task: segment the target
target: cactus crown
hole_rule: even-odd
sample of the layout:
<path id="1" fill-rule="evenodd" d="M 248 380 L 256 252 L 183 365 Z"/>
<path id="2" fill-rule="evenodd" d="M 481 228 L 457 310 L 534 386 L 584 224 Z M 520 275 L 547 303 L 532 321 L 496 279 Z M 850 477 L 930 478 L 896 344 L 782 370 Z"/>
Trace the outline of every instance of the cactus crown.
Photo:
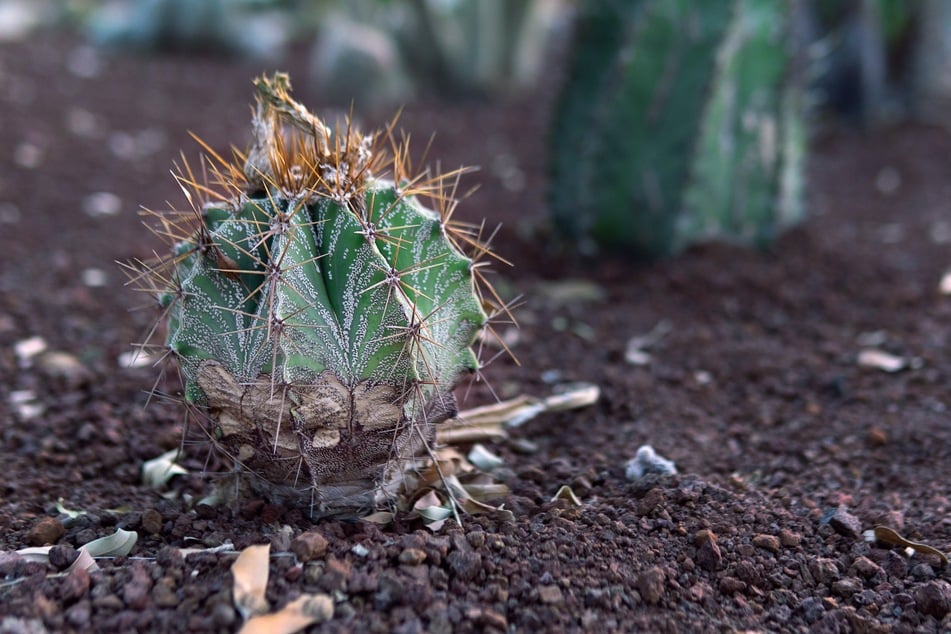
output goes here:
<path id="1" fill-rule="evenodd" d="M 211 438 L 259 492 L 269 497 L 310 504 L 328 510 L 373 506 L 398 485 L 404 463 L 419 453 L 434 435 L 434 426 L 456 413 L 452 391 L 461 375 L 477 371 L 480 364 L 472 346 L 491 313 L 507 311 L 481 270 L 484 258 L 492 255 L 480 226 L 453 220 L 460 169 L 445 174 L 413 173 L 405 135 L 398 141 L 391 125 L 384 134 L 363 135 L 349 122 L 334 131 L 292 98 L 287 74 L 256 79 L 258 97 L 253 119 L 253 147 L 228 161 L 202 142 L 210 158 L 204 161 L 201 180 L 185 159 L 176 177 L 193 207 L 189 212 L 146 212 L 159 221 L 153 230 L 171 244 L 172 255 L 138 266 L 143 288 L 159 296 L 168 330 L 164 347 L 177 361 L 186 382 L 186 400 L 205 412 Z M 420 199 L 428 199 L 436 210 L 425 207 Z"/>

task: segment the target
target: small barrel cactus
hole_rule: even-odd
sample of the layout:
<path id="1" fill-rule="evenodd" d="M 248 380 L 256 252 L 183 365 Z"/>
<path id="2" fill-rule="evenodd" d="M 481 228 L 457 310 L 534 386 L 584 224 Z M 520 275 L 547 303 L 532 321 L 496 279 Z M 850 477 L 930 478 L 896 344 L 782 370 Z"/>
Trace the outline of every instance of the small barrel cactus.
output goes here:
<path id="1" fill-rule="evenodd" d="M 671 254 L 692 243 L 714 238 L 760 245 L 770 240 L 783 228 L 800 219 L 804 151 L 803 70 L 795 51 L 796 3 L 771 0 L 739 0 L 707 2 L 688 0 L 588 0 L 582 2 L 567 80 L 557 107 L 551 134 L 551 184 L 549 203 L 555 222 L 576 244 L 580 240 L 649 257 Z"/>
<path id="2" fill-rule="evenodd" d="M 478 261 L 489 252 L 477 227 L 452 220 L 459 170 L 439 176 L 411 174 L 406 144 L 390 134 L 363 135 L 349 124 L 334 131 L 289 96 L 290 85 L 286 74 L 256 80 L 258 95 L 251 150 L 228 162 L 208 148 L 211 183 L 200 182 L 186 163 L 178 178 L 190 199 L 201 198 L 192 211 L 155 213 L 157 234 L 171 237 L 172 255 L 146 265 L 148 284 L 158 286 L 167 326 L 165 345 L 184 376 L 186 401 L 201 410 L 212 442 L 259 495 L 322 513 L 351 512 L 381 505 L 399 486 L 405 465 L 426 450 L 437 425 L 457 413 L 453 390 L 461 376 L 478 371 L 479 362 L 472 347 L 499 298 L 484 279 Z M 432 201 L 435 211 L 423 206 L 420 197 Z"/>

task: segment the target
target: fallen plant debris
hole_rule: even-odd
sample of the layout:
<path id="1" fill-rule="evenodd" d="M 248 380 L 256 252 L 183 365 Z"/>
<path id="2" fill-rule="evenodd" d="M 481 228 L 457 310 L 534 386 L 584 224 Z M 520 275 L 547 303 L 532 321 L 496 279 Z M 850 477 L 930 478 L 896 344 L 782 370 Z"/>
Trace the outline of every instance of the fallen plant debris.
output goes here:
<path id="1" fill-rule="evenodd" d="M 99 570 L 95 558 L 106 558 L 123 557 L 129 554 L 135 546 L 138 540 L 138 533 L 118 528 L 113 534 L 99 538 L 82 545 L 77 550 L 78 556 L 66 571 L 67 573 L 76 568 L 82 568 L 89 572 Z M 28 561 L 40 563 L 48 563 L 53 546 L 42 546 L 20 549 L 15 552 Z"/>
<path id="2" fill-rule="evenodd" d="M 649 445 L 643 445 L 637 451 L 634 458 L 630 459 L 625 465 L 625 475 L 628 480 L 634 481 L 639 480 L 648 475 L 657 475 L 664 476 L 677 474 L 677 469 L 674 462 L 660 455 Z"/>
<path id="3" fill-rule="evenodd" d="M 245 623 L 239 630 L 240 634 L 293 634 L 315 623 L 321 623 L 333 617 L 333 602 L 327 594 L 304 594 L 289 602 L 276 612 L 271 612 L 266 596 L 269 575 L 270 557 L 270 544 L 250 546 L 241 551 L 231 568 L 233 579 L 233 599 L 235 607 L 241 615 Z"/>
<path id="4" fill-rule="evenodd" d="M 249 546 L 240 553 L 230 569 L 234 578 L 233 599 L 236 608 L 245 620 L 253 616 L 263 614 L 268 611 L 269 605 L 265 596 L 268 583 L 270 544 Z"/>
<path id="5" fill-rule="evenodd" d="M 652 356 L 648 350 L 654 346 L 662 340 L 672 329 L 672 324 L 666 320 L 662 320 L 655 325 L 648 333 L 630 338 L 626 344 L 624 357 L 626 362 L 632 365 L 639 366 L 648 365 L 652 360 Z"/>
<path id="6" fill-rule="evenodd" d="M 906 539 L 896 531 L 890 527 L 879 525 L 874 528 L 866 538 L 875 541 L 890 545 L 902 547 L 913 552 L 936 556 L 944 566 L 948 564 L 948 555 L 936 548 L 926 544 Z"/>
<path id="7" fill-rule="evenodd" d="M 864 349 L 859 352 L 857 361 L 859 366 L 877 369 L 887 373 L 891 373 L 898 372 L 908 367 L 908 361 L 902 357 L 887 352 L 879 349 Z"/>
<path id="8" fill-rule="evenodd" d="M 189 472 L 183 467 L 175 462 L 180 456 L 179 450 L 173 449 L 151 460 L 145 461 L 142 466 L 142 480 L 148 487 L 158 490 L 164 489 L 170 480 L 177 475 L 184 475 Z"/>

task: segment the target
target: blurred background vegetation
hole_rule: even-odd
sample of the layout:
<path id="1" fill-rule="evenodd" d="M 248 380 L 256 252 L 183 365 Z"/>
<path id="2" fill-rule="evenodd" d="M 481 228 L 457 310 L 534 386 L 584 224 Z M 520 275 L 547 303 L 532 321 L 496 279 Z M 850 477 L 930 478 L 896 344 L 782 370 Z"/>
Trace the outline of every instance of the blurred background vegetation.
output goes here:
<path id="1" fill-rule="evenodd" d="M 415 101 L 500 103 L 515 99 L 539 99 L 539 115 L 549 122 L 551 186 L 547 204 L 554 223 L 591 253 L 610 248 L 649 257 L 674 253 L 693 242 L 717 238 L 761 246 L 803 215 L 799 199 L 810 131 L 824 125 L 849 125 L 867 130 L 909 120 L 951 125 L 951 2 L 942 0 L 613 0 L 0 0 L 0 41 L 28 37 L 37 29 L 69 29 L 102 49 L 117 53 L 252 56 L 279 65 L 290 54 L 308 56 L 309 77 L 295 79 L 325 106 L 340 106 L 379 117 Z M 671 93 L 662 119 L 644 107 L 646 96 Z M 554 87 L 554 99 L 538 97 L 538 83 Z"/>

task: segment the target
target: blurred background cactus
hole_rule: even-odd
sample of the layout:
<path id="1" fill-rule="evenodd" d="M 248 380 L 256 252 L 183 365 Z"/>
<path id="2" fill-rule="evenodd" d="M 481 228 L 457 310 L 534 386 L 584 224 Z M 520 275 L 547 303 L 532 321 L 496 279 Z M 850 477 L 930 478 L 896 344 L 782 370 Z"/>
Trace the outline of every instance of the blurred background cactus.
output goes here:
<path id="1" fill-rule="evenodd" d="M 178 178 L 194 208 L 185 212 L 152 212 L 156 234 L 171 243 L 171 255 L 136 267 L 144 289 L 159 296 L 168 330 L 164 346 L 184 374 L 187 402 L 197 406 L 214 446 L 233 464 L 237 475 L 265 497 L 311 508 L 317 513 L 364 509 L 384 503 L 400 484 L 405 463 L 417 457 L 434 437 L 435 426 L 456 413 L 453 389 L 460 377 L 477 372 L 480 364 L 471 346 L 489 319 L 485 311 L 504 310 L 482 274 L 480 261 L 490 254 L 478 228 L 454 221 L 455 188 L 462 169 L 442 175 L 412 171 L 406 144 L 392 133 L 364 135 L 348 124 L 334 131 L 290 97 L 286 74 L 257 80 L 258 102 L 253 122 L 254 145 L 229 161 L 205 147 L 212 159 L 203 169 L 213 176 L 206 184 L 184 163 Z"/>
<path id="2" fill-rule="evenodd" d="M 114 0 L 98 4 L 89 11 L 85 22 L 87 32 L 97 44 L 113 48 L 148 50 L 185 51 L 247 55 L 252 57 L 273 58 L 279 56 L 291 35 L 291 22 L 282 3 L 271 0 Z"/>
<path id="3" fill-rule="evenodd" d="M 549 206 L 558 228 L 591 251 L 597 246 L 652 257 L 674 253 L 694 242 L 719 239 L 748 244 L 764 244 L 802 217 L 802 177 L 806 135 L 804 127 L 804 73 L 795 50 L 797 3 L 751 0 L 724 2 L 588 0 L 580 6 L 572 55 L 551 130 Z"/>
<path id="4" fill-rule="evenodd" d="M 312 57 L 315 83 L 319 91 L 336 99 L 349 95 L 358 107 L 378 108 L 398 105 L 409 97 L 435 95 L 458 98 L 486 97 L 516 94 L 531 86 L 545 65 L 550 37 L 558 28 L 564 7 L 563 0 L 408 0 L 401 2 L 378 0 L 356 0 L 335 5 L 322 17 Z M 386 82 L 379 91 L 374 83 L 358 82 L 353 79 L 354 63 L 372 76 L 386 78 Z"/>

